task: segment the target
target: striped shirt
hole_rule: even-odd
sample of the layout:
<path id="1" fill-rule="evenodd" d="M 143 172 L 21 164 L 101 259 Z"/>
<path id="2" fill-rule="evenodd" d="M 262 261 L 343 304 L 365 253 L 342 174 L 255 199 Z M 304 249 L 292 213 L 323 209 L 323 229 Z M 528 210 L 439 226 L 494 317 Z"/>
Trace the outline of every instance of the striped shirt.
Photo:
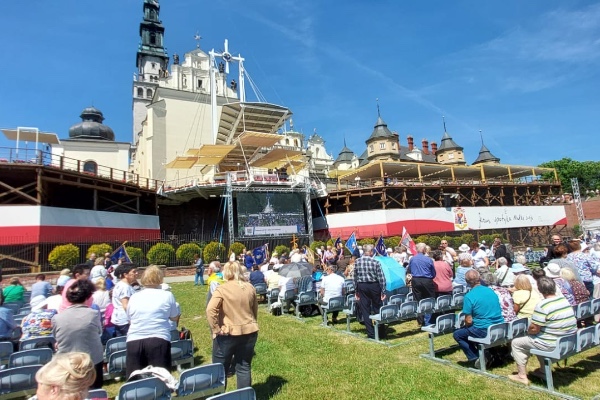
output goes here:
<path id="1" fill-rule="evenodd" d="M 531 322 L 541 327 L 540 332 L 532 338 L 536 342 L 550 347 L 554 347 L 558 338 L 566 335 L 575 333 L 577 330 L 577 321 L 574 315 L 573 308 L 565 298 L 555 296 L 540 301 L 537 305 L 532 316 Z"/>

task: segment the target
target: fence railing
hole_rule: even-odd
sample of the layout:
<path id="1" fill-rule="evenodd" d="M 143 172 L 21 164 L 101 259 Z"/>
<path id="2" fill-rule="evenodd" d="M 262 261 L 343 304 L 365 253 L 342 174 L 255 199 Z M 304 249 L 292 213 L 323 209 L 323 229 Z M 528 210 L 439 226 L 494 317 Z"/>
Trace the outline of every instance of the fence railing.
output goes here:
<path id="1" fill-rule="evenodd" d="M 8 164 L 35 165 L 71 172 L 75 172 L 94 177 L 125 183 L 152 190 L 157 190 L 162 185 L 162 181 L 142 177 L 138 174 L 132 173 L 128 171 L 106 166 L 100 165 L 93 161 L 85 161 L 71 158 L 41 150 L 0 147 L 0 164 Z"/>

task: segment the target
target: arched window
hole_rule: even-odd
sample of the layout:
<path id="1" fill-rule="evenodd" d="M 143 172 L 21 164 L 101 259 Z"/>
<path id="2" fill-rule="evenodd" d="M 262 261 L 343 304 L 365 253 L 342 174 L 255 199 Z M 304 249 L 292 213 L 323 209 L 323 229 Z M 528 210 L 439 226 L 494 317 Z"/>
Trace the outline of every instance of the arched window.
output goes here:
<path id="1" fill-rule="evenodd" d="M 146 97 L 148 98 L 152 98 L 153 94 L 153 93 L 152 89 L 147 89 L 147 92 Z"/>
<path id="2" fill-rule="evenodd" d="M 143 92 L 143 88 L 137 88 L 137 97 L 143 97 L 144 93 Z"/>
<path id="3" fill-rule="evenodd" d="M 156 33 L 152 32 L 151 34 L 150 32 L 150 43 L 151 45 L 155 45 L 156 43 Z"/>
<path id="4" fill-rule="evenodd" d="M 295 139 L 294 142 L 296 147 L 299 147 L 299 144 L 298 139 Z"/>
<path id="5" fill-rule="evenodd" d="M 285 142 L 285 144 L 288 145 L 290 144 L 289 138 L 288 140 L 286 137 Z"/>
<path id="6" fill-rule="evenodd" d="M 94 161 L 86 161 L 83 166 L 83 172 L 88 174 L 95 175 L 97 174 L 97 169 L 98 167 L 96 162 Z"/>

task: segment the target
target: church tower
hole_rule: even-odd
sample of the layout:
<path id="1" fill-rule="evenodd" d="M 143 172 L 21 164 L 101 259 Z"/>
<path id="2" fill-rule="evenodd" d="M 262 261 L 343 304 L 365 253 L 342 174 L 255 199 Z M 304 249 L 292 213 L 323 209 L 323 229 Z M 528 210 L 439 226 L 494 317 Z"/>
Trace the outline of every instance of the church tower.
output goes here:
<path id="1" fill-rule="evenodd" d="M 137 71 L 134 75 L 133 90 L 133 143 L 135 144 L 137 140 L 137 134 L 142 130 L 142 123 L 146 116 L 146 107 L 150 102 L 159 84 L 159 79 L 166 77 L 168 74 L 168 66 L 169 60 L 164 43 L 164 27 L 159 18 L 160 6 L 158 0 L 144 0 L 143 7 L 143 19 L 139 27 L 140 42 L 136 56 L 136 63 Z"/>

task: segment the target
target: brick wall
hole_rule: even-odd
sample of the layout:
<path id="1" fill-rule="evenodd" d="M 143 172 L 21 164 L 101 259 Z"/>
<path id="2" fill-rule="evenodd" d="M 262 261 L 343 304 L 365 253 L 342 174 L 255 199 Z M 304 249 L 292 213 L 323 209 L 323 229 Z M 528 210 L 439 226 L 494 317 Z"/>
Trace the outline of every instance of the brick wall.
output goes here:
<path id="1" fill-rule="evenodd" d="M 590 200 L 582 202 L 584 214 L 586 220 L 591 220 L 600 219 L 600 198 L 595 198 Z M 569 204 L 565 206 L 568 223 L 568 227 L 572 227 L 579 224 L 575 204 Z"/>

